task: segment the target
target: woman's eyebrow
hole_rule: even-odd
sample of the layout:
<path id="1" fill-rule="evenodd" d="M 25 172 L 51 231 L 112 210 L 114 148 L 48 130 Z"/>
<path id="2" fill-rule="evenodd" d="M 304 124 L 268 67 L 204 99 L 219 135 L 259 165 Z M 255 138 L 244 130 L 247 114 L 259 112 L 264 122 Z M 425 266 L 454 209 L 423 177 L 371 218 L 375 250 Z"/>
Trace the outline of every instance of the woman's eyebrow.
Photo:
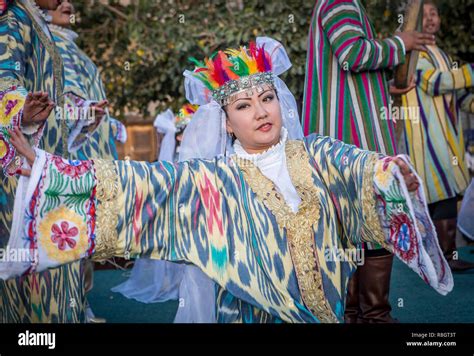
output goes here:
<path id="1" fill-rule="evenodd" d="M 274 90 L 272 89 L 267 89 L 258 95 L 259 97 L 266 93 L 266 92 Z"/>
<path id="2" fill-rule="evenodd" d="M 239 98 L 234 101 L 237 102 L 239 100 L 251 100 L 251 98 Z"/>

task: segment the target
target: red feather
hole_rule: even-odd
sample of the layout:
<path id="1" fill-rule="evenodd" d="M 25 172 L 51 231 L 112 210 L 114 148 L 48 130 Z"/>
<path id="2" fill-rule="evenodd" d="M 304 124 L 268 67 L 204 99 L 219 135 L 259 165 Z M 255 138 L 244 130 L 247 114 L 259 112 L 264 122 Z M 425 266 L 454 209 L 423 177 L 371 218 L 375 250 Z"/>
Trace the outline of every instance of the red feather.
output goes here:
<path id="1" fill-rule="evenodd" d="M 254 41 L 251 41 L 249 45 L 249 50 L 252 58 L 256 59 L 257 55 L 257 49 L 256 45 Z"/>
<path id="2" fill-rule="evenodd" d="M 257 67 L 259 72 L 265 72 L 265 52 L 263 47 L 262 47 L 258 49 L 257 56 L 256 61 L 257 59 Z"/>
<path id="3" fill-rule="evenodd" d="M 225 79 L 225 73 L 222 67 L 221 52 L 220 50 L 214 61 L 214 70 L 211 74 L 213 79 L 219 84 L 219 86 L 224 84 L 226 82 Z"/>

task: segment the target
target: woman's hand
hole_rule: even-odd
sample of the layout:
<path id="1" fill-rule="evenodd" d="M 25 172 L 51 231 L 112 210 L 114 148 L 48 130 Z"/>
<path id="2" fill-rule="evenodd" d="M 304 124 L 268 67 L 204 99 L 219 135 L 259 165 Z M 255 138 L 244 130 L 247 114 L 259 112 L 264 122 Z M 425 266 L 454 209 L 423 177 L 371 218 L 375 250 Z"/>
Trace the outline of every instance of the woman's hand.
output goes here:
<path id="1" fill-rule="evenodd" d="M 108 104 L 108 102 L 107 100 L 103 100 L 91 105 L 91 110 L 93 111 L 95 120 L 94 125 L 97 125 L 104 116 L 105 116 L 106 112 L 107 111 L 105 111 Z"/>
<path id="2" fill-rule="evenodd" d="M 49 117 L 50 113 L 55 106 L 54 102 L 50 100 L 48 94 L 44 92 L 36 92 L 34 93 L 28 93 L 25 102 L 23 109 L 22 125 L 26 126 L 28 125 L 42 123 Z"/>
<path id="3" fill-rule="evenodd" d="M 29 143 L 26 138 L 20 130 L 19 127 L 15 127 L 15 128 L 8 130 L 10 135 L 10 143 L 14 146 L 18 153 L 19 153 L 26 158 L 29 165 L 32 166 L 36 157 L 35 152 Z M 29 176 L 29 170 L 22 169 L 19 173 L 23 175 Z"/>
<path id="4" fill-rule="evenodd" d="M 416 178 L 415 174 L 413 174 L 410 168 L 406 162 L 402 159 L 398 157 L 395 157 L 393 161 L 394 163 L 398 165 L 403 176 L 407 187 L 409 192 L 415 191 L 418 189 L 419 185 L 418 179 Z"/>

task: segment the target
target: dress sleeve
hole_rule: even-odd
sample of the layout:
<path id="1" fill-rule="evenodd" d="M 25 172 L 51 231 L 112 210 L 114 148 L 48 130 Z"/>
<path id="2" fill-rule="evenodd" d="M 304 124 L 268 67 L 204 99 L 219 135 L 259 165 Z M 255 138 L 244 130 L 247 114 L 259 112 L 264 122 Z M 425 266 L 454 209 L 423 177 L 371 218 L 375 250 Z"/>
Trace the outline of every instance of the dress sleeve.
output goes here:
<path id="1" fill-rule="evenodd" d="M 12 162 L 20 161 L 16 159 L 17 155 L 14 147 L 10 144 L 8 130 L 13 127 L 20 127 L 24 133 L 35 137 L 40 135 L 43 125 L 30 125 L 26 126 L 22 125 L 23 109 L 28 92 L 25 88 L 24 77 L 25 79 L 25 59 L 28 55 L 28 47 L 23 38 L 23 32 L 18 23 L 18 20 L 7 10 L 0 18 L 0 38 L 2 38 L 2 44 L 0 47 L 0 158 L 0 163 L 6 175 L 13 175 L 18 163 L 12 164 Z"/>
<path id="2" fill-rule="evenodd" d="M 36 149 L 37 157 L 33 166 L 22 208 L 14 207 L 18 215 L 13 217 L 23 221 L 11 235 L 9 240 L 10 248 L 22 248 L 31 250 L 28 266 L 20 266 L 16 273 L 39 271 L 90 256 L 94 259 L 101 260 L 116 256 L 128 258 L 144 257 L 192 263 L 202 269 L 207 275 L 224 285 L 233 275 L 238 276 L 236 268 L 228 263 L 231 253 L 223 219 L 226 215 L 216 170 L 217 160 L 193 160 L 176 163 L 160 161 L 154 163 L 130 161 L 80 160 L 67 160 Z"/>
<path id="3" fill-rule="evenodd" d="M 338 217 L 344 231 L 344 236 L 355 245 L 365 242 L 372 242 L 380 244 L 394 254 L 441 294 L 447 294 L 453 287 L 452 274 L 440 248 L 434 226 L 430 218 L 422 185 L 414 192 L 409 192 L 398 166 L 393 162 L 393 158 L 369 151 L 361 150 L 356 147 L 328 137 L 312 136 L 308 138 L 310 149 L 322 178 L 331 193 L 331 197 L 337 208 Z M 400 156 L 411 168 L 415 172 L 406 156 Z"/>

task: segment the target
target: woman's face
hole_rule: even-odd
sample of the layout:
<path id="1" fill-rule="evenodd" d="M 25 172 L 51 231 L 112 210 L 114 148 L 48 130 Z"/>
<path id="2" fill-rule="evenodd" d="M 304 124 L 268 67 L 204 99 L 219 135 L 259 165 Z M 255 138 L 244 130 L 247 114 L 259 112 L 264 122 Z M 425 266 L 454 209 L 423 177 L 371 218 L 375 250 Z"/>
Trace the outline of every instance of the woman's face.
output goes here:
<path id="1" fill-rule="evenodd" d="M 40 8 L 47 10 L 54 10 L 61 4 L 61 0 L 36 0 L 37 5 L 41 7 Z"/>
<path id="2" fill-rule="evenodd" d="M 263 152 L 273 145 L 279 143 L 282 123 L 280 105 L 275 90 L 268 85 L 263 85 L 264 90 L 258 94 L 255 88 L 251 97 L 244 93 L 238 94 L 236 100 L 225 107 L 227 115 L 227 129 L 228 133 L 233 133 L 240 142 L 245 150 L 250 154 Z"/>
<path id="3" fill-rule="evenodd" d="M 48 13 L 52 16 L 52 23 L 59 26 L 64 27 L 68 27 L 72 24 L 70 23 L 71 19 L 71 15 L 73 15 L 75 11 L 73 6 L 71 2 L 70 2 L 66 0 L 62 1 L 61 5 L 57 7 L 57 9 Z"/>

